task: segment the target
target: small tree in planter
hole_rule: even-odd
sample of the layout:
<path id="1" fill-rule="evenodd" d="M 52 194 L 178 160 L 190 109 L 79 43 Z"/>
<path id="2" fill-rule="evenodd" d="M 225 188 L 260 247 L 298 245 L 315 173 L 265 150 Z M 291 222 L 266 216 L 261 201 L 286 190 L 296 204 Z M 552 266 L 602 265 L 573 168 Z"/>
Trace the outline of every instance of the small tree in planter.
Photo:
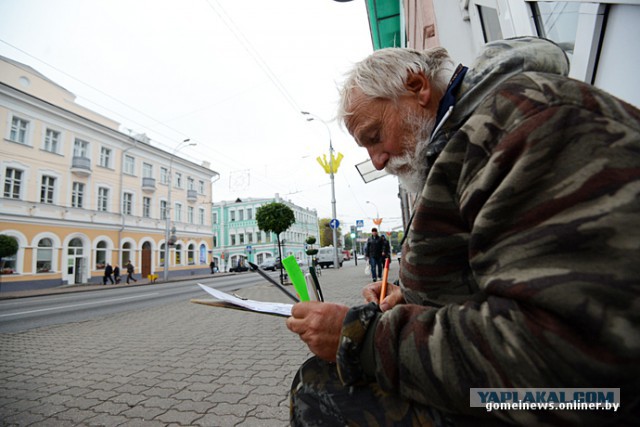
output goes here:
<path id="1" fill-rule="evenodd" d="M 306 242 L 308 246 L 306 250 L 306 254 L 312 258 L 312 265 L 315 266 L 316 264 L 316 259 L 315 255 L 317 255 L 318 251 L 314 246 L 316 242 L 316 237 L 314 236 L 309 236 L 306 240 Z"/>
<path id="2" fill-rule="evenodd" d="M 274 202 L 259 207 L 256 211 L 256 219 L 258 227 L 262 231 L 275 233 L 277 237 L 278 249 L 280 260 L 280 280 L 282 284 L 284 280 L 282 268 L 282 254 L 280 234 L 288 230 L 295 221 L 295 216 L 293 210 L 283 203 Z"/>
<path id="3" fill-rule="evenodd" d="M 0 271 L 4 272 L 4 263 L 3 258 L 10 257 L 14 255 L 18 252 L 19 246 L 17 240 L 13 237 L 6 235 L 0 235 Z"/>

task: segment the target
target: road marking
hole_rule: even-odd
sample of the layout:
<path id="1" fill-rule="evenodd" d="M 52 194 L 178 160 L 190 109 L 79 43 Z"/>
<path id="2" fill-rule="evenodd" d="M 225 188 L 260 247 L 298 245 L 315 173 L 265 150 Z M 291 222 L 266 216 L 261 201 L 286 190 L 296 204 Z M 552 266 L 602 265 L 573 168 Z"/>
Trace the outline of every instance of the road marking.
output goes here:
<path id="1" fill-rule="evenodd" d="M 119 298 L 115 298 L 93 302 L 53 307 L 49 308 L 26 311 L 14 313 L 2 314 L 1 313 L 0 317 L 17 316 L 21 315 L 47 311 L 63 309 L 79 307 L 89 305 L 103 304 L 107 302 L 112 302 L 138 298 L 146 298 L 146 297 L 159 294 L 158 292 L 143 295 L 127 297 Z"/>

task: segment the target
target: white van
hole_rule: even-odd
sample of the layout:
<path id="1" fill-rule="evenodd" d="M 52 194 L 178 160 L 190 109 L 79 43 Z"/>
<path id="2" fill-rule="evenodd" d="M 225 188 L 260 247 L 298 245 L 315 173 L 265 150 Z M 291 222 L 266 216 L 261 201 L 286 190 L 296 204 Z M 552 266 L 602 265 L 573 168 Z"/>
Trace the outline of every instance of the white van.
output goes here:
<path id="1" fill-rule="evenodd" d="M 333 245 L 328 247 L 324 247 L 319 249 L 316 257 L 317 263 L 321 268 L 324 268 L 335 265 L 334 264 L 335 257 Z M 341 267 L 343 263 L 344 259 L 344 254 L 339 249 L 338 254 L 338 258 L 340 266 Z"/>

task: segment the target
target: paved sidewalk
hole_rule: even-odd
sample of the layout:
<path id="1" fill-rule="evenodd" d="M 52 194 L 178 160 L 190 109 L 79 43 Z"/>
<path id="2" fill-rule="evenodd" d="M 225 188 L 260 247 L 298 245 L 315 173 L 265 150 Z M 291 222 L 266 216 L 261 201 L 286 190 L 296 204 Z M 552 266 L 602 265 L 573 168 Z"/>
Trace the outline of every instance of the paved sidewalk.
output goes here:
<path id="1" fill-rule="evenodd" d="M 123 313 L 90 321 L 40 328 L 18 333 L 0 334 L 0 426 L 288 426 L 288 392 L 295 370 L 310 354 L 303 343 L 286 329 L 283 317 L 205 306 L 186 301 L 140 311 Z M 326 299 L 351 305 L 362 303 L 361 289 L 371 279 L 364 275 L 362 264 L 346 263 L 340 270 L 324 269 L 320 279 Z M 279 302 L 290 302 L 276 287 L 265 284 L 237 291 L 240 295 L 252 299 Z M 390 281 L 397 275 L 397 262 L 391 268 Z"/>

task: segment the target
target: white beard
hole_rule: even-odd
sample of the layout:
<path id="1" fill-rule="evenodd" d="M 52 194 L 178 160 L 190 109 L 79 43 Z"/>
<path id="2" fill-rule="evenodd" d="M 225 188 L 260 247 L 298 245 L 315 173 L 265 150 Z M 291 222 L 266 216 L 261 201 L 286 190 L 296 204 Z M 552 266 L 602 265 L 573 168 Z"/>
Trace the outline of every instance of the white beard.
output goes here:
<path id="1" fill-rule="evenodd" d="M 400 181 L 401 185 L 408 191 L 412 193 L 420 193 L 425 185 L 428 170 L 426 158 L 426 154 L 431 132 L 434 128 L 436 122 L 433 118 L 425 121 L 414 117 L 407 118 L 407 123 L 411 128 L 416 129 L 411 140 L 408 139 L 404 141 L 405 151 L 401 156 L 391 158 L 387 163 L 385 170 L 388 174 L 396 175 Z"/>

